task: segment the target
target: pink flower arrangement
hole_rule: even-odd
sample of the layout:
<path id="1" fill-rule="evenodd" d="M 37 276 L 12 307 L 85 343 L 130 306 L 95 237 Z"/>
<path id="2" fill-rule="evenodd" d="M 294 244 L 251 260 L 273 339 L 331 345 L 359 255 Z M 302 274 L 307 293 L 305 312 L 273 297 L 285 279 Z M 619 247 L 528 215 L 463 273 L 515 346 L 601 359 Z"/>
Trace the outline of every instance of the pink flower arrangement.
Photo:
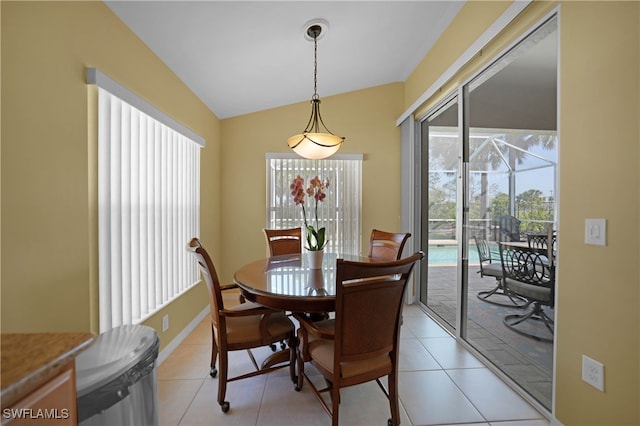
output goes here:
<path id="1" fill-rule="evenodd" d="M 307 231 L 307 235 L 306 239 L 307 243 L 306 248 L 311 251 L 318 251 L 323 249 L 328 242 L 325 238 L 325 227 L 319 228 L 318 215 L 318 203 L 324 201 L 326 194 L 325 190 L 329 187 L 329 179 L 322 180 L 317 175 L 309 181 L 309 186 L 304 190 L 304 180 L 299 174 L 293 180 L 290 186 L 292 196 L 296 205 L 301 205 L 304 224 Z M 305 196 L 314 199 L 315 227 L 308 224 L 306 215 L 305 202 Z"/>

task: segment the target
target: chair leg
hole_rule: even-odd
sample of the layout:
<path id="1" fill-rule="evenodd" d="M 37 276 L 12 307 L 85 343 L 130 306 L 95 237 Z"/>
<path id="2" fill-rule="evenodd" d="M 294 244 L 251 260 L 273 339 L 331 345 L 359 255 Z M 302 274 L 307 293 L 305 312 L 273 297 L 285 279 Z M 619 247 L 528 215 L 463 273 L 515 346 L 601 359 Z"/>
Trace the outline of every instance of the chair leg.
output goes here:
<path id="1" fill-rule="evenodd" d="M 297 360 L 297 381 L 294 388 L 298 392 L 302 390 L 303 385 L 304 381 L 304 361 L 302 351 L 302 340 L 299 331 L 297 336 L 295 348 Z"/>
<path id="2" fill-rule="evenodd" d="M 209 373 L 211 377 L 215 378 L 218 372 L 216 368 L 216 359 L 218 354 L 218 350 L 215 338 L 215 334 L 213 324 L 212 327 L 212 347 L 210 365 L 210 373 Z"/>
<path id="3" fill-rule="evenodd" d="M 339 393 L 340 388 L 337 386 L 332 386 L 331 392 L 332 406 L 332 426 L 339 426 L 339 416 L 340 396 L 340 391 Z"/>
<path id="4" fill-rule="evenodd" d="M 391 418 L 388 423 L 389 425 L 393 426 L 397 426 L 400 424 L 399 411 L 398 397 L 397 392 L 397 376 L 395 373 L 391 373 L 388 377 L 388 387 L 389 391 L 388 395 L 390 406 Z"/>
<path id="5" fill-rule="evenodd" d="M 293 383 L 297 385 L 296 372 L 297 342 L 296 336 L 292 335 L 288 338 L 287 344 L 289 345 L 290 359 L 289 363 L 290 377 Z"/>
<path id="6" fill-rule="evenodd" d="M 225 413 L 229 411 L 230 406 L 229 402 L 224 400 L 226 395 L 226 391 L 228 376 L 228 357 L 226 351 L 222 351 L 219 358 L 220 372 L 218 386 L 218 396 L 217 400 L 220 405 L 223 412 Z"/>
<path id="7" fill-rule="evenodd" d="M 481 300 L 486 302 L 500 306 L 520 308 L 525 308 L 531 304 L 531 302 L 526 302 L 526 300 L 519 296 L 504 288 L 503 284 L 501 279 L 497 279 L 497 284 L 495 288 L 489 291 L 481 291 L 477 293 L 477 297 Z M 489 297 L 494 296 L 507 296 L 511 302 L 500 302 L 489 299 Z"/>
<path id="8" fill-rule="evenodd" d="M 304 364 L 299 357 L 297 363 L 298 365 L 297 370 L 297 375 L 296 382 L 294 388 L 298 392 L 302 390 L 304 382 Z"/>
<path id="9" fill-rule="evenodd" d="M 552 343 L 553 341 L 554 329 L 553 331 L 554 321 L 547 316 L 541 304 L 537 302 L 533 302 L 533 308 L 524 314 L 519 315 L 515 314 L 508 315 L 504 317 L 503 322 L 510 329 L 520 334 L 534 339 L 540 341 Z M 531 333 L 517 328 L 518 325 L 529 319 L 536 321 L 541 321 L 552 337 L 550 338 Z"/>

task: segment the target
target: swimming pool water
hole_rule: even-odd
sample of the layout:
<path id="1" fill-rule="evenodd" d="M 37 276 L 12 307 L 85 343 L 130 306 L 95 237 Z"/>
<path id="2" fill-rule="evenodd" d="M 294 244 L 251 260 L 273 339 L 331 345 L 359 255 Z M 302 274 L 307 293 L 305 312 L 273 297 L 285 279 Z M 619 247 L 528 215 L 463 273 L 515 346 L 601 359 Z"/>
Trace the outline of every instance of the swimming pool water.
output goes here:
<path id="1" fill-rule="evenodd" d="M 453 245 L 443 245 L 439 246 L 435 245 L 430 245 L 428 248 L 428 260 L 429 264 L 453 264 L 457 263 L 457 246 Z M 477 250 L 475 245 L 469 245 L 469 262 L 478 263 L 479 261 Z"/>

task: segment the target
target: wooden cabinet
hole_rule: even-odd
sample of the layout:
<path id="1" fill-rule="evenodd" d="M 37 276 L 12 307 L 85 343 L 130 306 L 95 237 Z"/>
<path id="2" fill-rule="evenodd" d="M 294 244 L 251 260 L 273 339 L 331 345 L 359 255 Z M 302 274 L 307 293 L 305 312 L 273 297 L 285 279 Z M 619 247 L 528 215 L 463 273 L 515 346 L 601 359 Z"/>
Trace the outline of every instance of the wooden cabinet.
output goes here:
<path id="1" fill-rule="evenodd" d="M 77 425 L 77 396 L 76 387 L 75 356 L 92 343 L 93 335 L 86 333 L 39 333 L 37 334 L 4 334 L 0 337 L 2 341 L 2 399 L 1 424 L 13 426 L 30 425 L 48 426 L 67 425 Z"/>
<path id="2" fill-rule="evenodd" d="M 13 426 L 24 425 L 77 425 L 76 385 L 74 360 L 64 367 L 62 371 L 27 395 L 10 406 L 2 409 L 2 425 L 8 424 Z"/>

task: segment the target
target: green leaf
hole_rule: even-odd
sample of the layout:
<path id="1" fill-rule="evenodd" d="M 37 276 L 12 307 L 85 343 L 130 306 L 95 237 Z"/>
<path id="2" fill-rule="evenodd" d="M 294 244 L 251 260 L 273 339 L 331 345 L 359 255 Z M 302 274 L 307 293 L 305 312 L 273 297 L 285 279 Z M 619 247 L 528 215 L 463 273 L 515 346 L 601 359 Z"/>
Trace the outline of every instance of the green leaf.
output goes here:
<path id="1" fill-rule="evenodd" d="M 319 250 L 323 249 L 326 244 L 325 237 L 325 228 L 323 227 L 318 230 L 317 237 L 317 241 Z"/>
<path id="2" fill-rule="evenodd" d="M 317 232 L 312 225 L 307 225 L 307 249 L 311 251 L 317 251 L 321 250 L 325 247 L 326 243 L 325 238 L 325 228 L 320 228 Z"/>

